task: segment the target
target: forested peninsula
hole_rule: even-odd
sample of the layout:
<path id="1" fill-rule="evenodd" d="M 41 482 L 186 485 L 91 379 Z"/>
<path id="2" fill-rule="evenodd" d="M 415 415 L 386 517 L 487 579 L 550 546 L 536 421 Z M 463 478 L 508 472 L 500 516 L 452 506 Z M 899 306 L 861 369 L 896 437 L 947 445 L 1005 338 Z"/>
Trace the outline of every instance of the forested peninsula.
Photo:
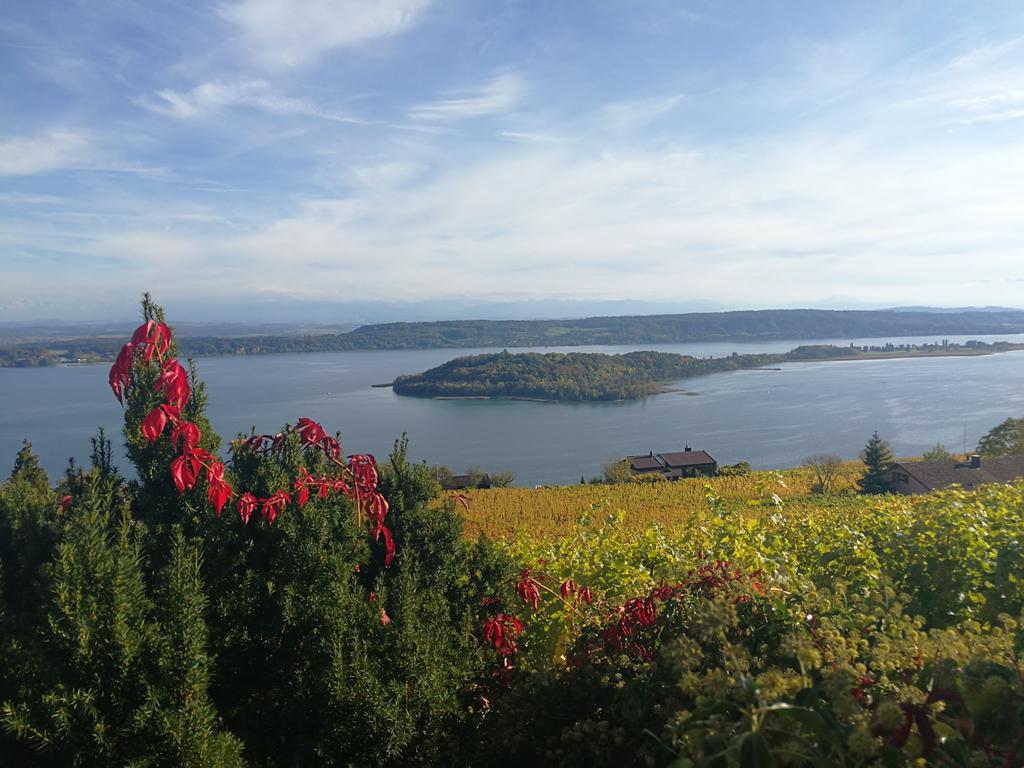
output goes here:
<path id="1" fill-rule="evenodd" d="M 731 341 L 741 342 L 906 336 L 980 335 L 1024 333 L 1024 310 L 934 312 L 903 310 L 854 311 L 802 310 L 769 310 L 547 320 L 525 320 L 413 322 L 366 325 L 346 333 L 225 336 L 196 336 L 179 339 L 183 354 L 193 357 L 301 352 L 441 348 L 501 348 L 561 346 L 644 344 Z M 91 337 L 0 347 L 0 366 L 33 366 L 75 362 L 112 361 L 120 346 L 119 340 L 107 337 Z"/>
<path id="2" fill-rule="evenodd" d="M 702 375 L 742 369 L 754 369 L 786 362 L 858 360 L 938 356 L 975 355 L 1024 349 L 1024 344 L 968 342 L 967 344 L 888 345 L 871 347 L 823 345 L 800 346 L 786 353 L 739 354 L 718 358 L 699 358 L 671 353 L 641 351 L 622 354 L 586 353 L 511 353 L 506 350 L 499 353 L 459 357 L 422 373 L 399 376 L 391 385 L 398 395 L 437 398 L 508 398 L 562 401 L 600 401 L 637 399 L 667 391 L 670 383 Z"/>

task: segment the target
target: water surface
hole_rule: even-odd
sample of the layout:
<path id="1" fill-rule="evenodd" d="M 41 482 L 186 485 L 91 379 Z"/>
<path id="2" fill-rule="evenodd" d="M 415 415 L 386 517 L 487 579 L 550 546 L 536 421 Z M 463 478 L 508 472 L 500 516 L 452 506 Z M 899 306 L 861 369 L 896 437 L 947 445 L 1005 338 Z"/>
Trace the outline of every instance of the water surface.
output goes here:
<path id="1" fill-rule="evenodd" d="M 956 451 L 976 444 L 979 437 L 1008 416 L 1024 416 L 1024 351 L 985 356 L 842 362 L 786 363 L 778 370 L 733 371 L 683 381 L 678 387 L 698 394 L 670 393 L 625 403 L 550 403 L 523 401 L 434 400 L 399 397 L 389 389 L 370 388 L 402 374 L 422 371 L 459 355 L 495 350 L 441 350 L 350 352 L 209 358 L 196 361 L 209 393 L 208 412 L 215 428 L 228 438 L 251 427 L 266 433 L 306 415 L 340 431 L 346 451 L 387 455 L 393 439 L 407 431 L 414 459 L 446 464 L 458 471 L 475 464 L 486 470 L 512 470 L 519 485 L 571 483 L 600 473 L 603 462 L 628 453 L 681 450 L 685 445 L 709 451 L 721 464 L 747 460 L 756 467 L 776 468 L 797 465 L 810 453 L 831 452 L 854 459 L 874 429 L 890 442 L 896 454 L 917 455 L 939 442 Z M 0 470 L 4 475 L 24 437 L 30 439 L 48 472 L 60 472 L 69 456 L 84 460 L 97 426 L 105 426 L 120 444 L 120 407 L 107 388 L 107 366 L 91 365 L 33 369 L 0 369 Z M 719 343 L 550 348 L 535 350 L 621 352 L 648 349 L 701 356 L 788 350 L 804 342 L 778 341 L 757 344 Z M 935 337 L 854 340 L 859 344 L 935 342 Z M 951 340 L 1024 340 L 1020 336 L 947 337 Z M 825 340 L 819 343 L 849 344 L 850 340 Z"/>

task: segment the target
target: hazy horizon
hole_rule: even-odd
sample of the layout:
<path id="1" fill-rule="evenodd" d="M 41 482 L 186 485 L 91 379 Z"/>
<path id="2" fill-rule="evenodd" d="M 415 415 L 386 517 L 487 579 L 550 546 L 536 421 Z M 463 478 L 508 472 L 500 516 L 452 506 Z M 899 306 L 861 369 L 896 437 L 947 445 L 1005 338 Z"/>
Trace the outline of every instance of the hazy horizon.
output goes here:
<path id="1" fill-rule="evenodd" d="M 795 310 L 855 311 L 915 311 L 943 313 L 981 311 L 1024 311 L 1021 307 L 988 306 L 940 307 L 911 305 L 891 306 L 866 306 L 721 307 L 711 304 L 681 308 L 677 306 L 624 300 L 620 302 L 559 302 L 538 300 L 533 302 L 484 304 L 471 302 L 453 308 L 450 304 L 436 305 L 432 303 L 400 305 L 344 305 L 322 304 L 311 307 L 304 303 L 298 311 L 289 301 L 265 305 L 255 312 L 250 308 L 220 307 L 210 315 L 208 305 L 172 302 L 166 309 L 169 321 L 186 335 L 195 335 L 190 329 L 221 328 L 247 330 L 265 328 L 268 333 L 274 333 L 276 327 L 291 330 L 303 328 L 349 330 L 359 326 L 372 324 L 488 320 L 567 320 L 597 317 L 652 316 L 698 313 Z M 138 321 L 138 312 L 134 315 L 99 315 L 92 317 L 45 317 L 16 320 L 0 319 L 0 328 L 73 329 L 79 325 L 91 332 L 107 326 L 121 330 L 135 326 Z"/>

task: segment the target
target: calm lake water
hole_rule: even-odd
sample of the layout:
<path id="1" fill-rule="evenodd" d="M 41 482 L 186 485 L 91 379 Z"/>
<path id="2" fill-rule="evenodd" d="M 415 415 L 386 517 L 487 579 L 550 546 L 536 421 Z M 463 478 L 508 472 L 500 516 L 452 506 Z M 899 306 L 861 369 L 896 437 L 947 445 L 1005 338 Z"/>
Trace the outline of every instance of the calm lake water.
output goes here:
<path id="1" fill-rule="evenodd" d="M 917 455 L 940 441 L 952 450 L 962 450 L 965 426 L 968 448 L 1003 418 L 1024 416 L 1024 352 L 975 357 L 783 364 L 780 370 L 737 371 L 686 380 L 678 386 L 696 395 L 669 393 L 629 403 L 546 403 L 522 401 L 439 401 L 401 397 L 370 384 L 389 382 L 398 374 L 418 372 L 460 355 L 493 350 L 448 349 L 304 354 L 201 359 L 196 362 L 209 391 L 208 413 L 216 429 L 227 438 L 253 427 L 265 433 L 305 415 L 321 422 L 328 430 L 341 429 L 345 452 L 371 452 L 384 459 L 394 439 L 407 431 L 413 458 L 462 470 L 473 463 L 487 470 L 513 470 L 518 485 L 573 483 L 598 474 L 608 459 L 630 453 L 681 450 L 685 444 L 708 451 L 722 464 L 746 460 L 759 469 L 794 466 L 811 453 L 830 452 L 854 459 L 874 429 L 889 441 L 898 455 Z M 104 426 L 120 444 L 121 410 L 108 388 L 106 364 L 35 369 L 0 369 L 0 471 L 4 476 L 24 438 L 30 439 L 48 472 L 59 473 L 70 455 L 84 461 L 97 426 Z M 702 356 L 790 350 L 804 340 L 753 344 L 724 343 L 548 348 L 535 351 L 598 351 L 611 353 L 647 349 Z M 854 340 L 859 344 L 935 342 L 933 336 Z M 1024 341 L 1024 335 L 946 338 Z M 823 340 L 846 345 L 851 340 Z"/>

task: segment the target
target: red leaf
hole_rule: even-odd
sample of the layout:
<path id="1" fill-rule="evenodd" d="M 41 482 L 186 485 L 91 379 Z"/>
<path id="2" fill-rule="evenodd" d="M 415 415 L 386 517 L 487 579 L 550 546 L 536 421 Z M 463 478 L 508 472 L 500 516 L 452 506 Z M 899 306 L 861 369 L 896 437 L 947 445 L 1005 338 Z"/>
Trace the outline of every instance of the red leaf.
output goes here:
<path id="1" fill-rule="evenodd" d="M 355 481 L 355 496 L 361 500 L 369 497 L 376 491 L 378 480 L 377 466 L 374 456 L 367 454 L 357 454 L 349 458 L 348 468 Z"/>
<path id="2" fill-rule="evenodd" d="M 387 569 L 392 563 L 395 551 L 395 546 L 391 532 L 386 526 L 380 525 L 376 531 L 376 540 L 379 541 L 382 535 L 385 541 L 385 554 L 384 565 Z"/>
<path id="3" fill-rule="evenodd" d="M 156 407 L 149 412 L 143 420 L 141 426 L 141 430 L 144 437 L 151 444 L 157 441 L 165 428 L 167 421 L 167 416 L 163 405 Z"/>
<path id="4" fill-rule="evenodd" d="M 388 503 L 384 496 L 379 493 L 374 493 L 370 500 L 367 512 L 371 522 L 381 524 L 386 516 L 388 511 Z"/>
<path id="5" fill-rule="evenodd" d="M 131 345 L 137 345 L 147 342 L 151 331 L 155 325 L 154 321 L 150 320 L 142 324 L 136 328 L 131 339 Z"/>
<path id="6" fill-rule="evenodd" d="M 161 322 L 155 325 L 150 338 L 150 342 L 155 348 L 159 356 L 163 357 L 169 349 L 172 337 L 169 327 Z"/>
<path id="7" fill-rule="evenodd" d="M 299 434 L 304 445 L 317 445 L 327 436 L 325 431 L 320 424 L 308 418 L 303 417 L 298 420 L 296 430 Z"/>
<path id="8" fill-rule="evenodd" d="M 186 453 L 173 459 L 170 467 L 172 479 L 180 494 L 181 494 L 195 486 L 196 476 Z"/>
<path id="9" fill-rule="evenodd" d="M 327 436 L 321 440 L 320 445 L 321 449 L 332 459 L 338 459 L 341 454 L 341 446 L 337 439 Z"/>
<path id="10" fill-rule="evenodd" d="M 299 507 L 301 508 L 305 506 L 309 499 L 309 488 L 304 480 L 299 479 L 294 481 L 293 486 L 297 493 L 296 496 L 296 501 Z"/>
<path id="11" fill-rule="evenodd" d="M 533 577 L 530 569 L 526 568 L 520 573 L 515 586 L 515 592 L 523 601 L 535 609 L 538 607 L 540 597 L 539 590 L 539 584 Z"/>
<path id="12" fill-rule="evenodd" d="M 130 383 L 130 372 L 132 364 L 134 347 L 129 343 L 123 346 L 110 370 L 108 378 L 110 386 L 119 402 L 123 405 L 123 398 Z"/>
<path id="13" fill-rule="evenodd" d="M 289 494 L 283 490 L 279 490 L 266 499 L 262 500 L 261 513 L 264 519 L 271 523 L 275 521 L 277 515 L 284 509 L 287 504 L 291 502 L 291 498 Z"/>
<path id="14" fill-rule="evenodd" d="M 144 358 L 146 362 L 151 361 L 155 353 L 160 359 L 164 356 L 170 347 L 171 337 L 170 329 L 163 323 L 150 320 L 139 326 L 133 334 L 131 343 L 136 346 L 145 345 Z"/>
<path id="15" fill-rule="evenodd" d="M 239 499 L 237 505 L 241 520 L 244 524 L 248 524 L 251 516 L 258 505 L 259 501 L 254 495 L 246 491 Z"/>
<path id="16" fill-rule="evenodd" d="M 503 655 L 508 656 L 518 653 L 518 647 L 515 640 L 522 631 L 522 624 L 515 616 L 500 613 L 484 622 L 484 639 Z"/>
<path id="17" fill-rule="evenodd" d="M 207 468 L 208 490 L 208 500 L 214 507 L 218 519 L 224 506 L 234 493 L 231 487 L 223 478 L 224 466 L 222 462 L 214 462 Z"/>
<path id="18" fill-rule="evenodd" d="M 183 407 L 190 397 L 191 392 L 187 373 L 175 358 L 163 362 L 160 375 L 154 385 L 154 389 L 163 395 L 167 403 L 179 407 Z"/>
<path id="19" fill-rule="evenodd" d="M 179 448 L 179 440 L 181 449 L 186 451 L 197 446 L 201 437 L 201 433 L 198 427 L 194 424 L 190 422 L 182 422 L 173 429 L 171 435 L 172 444 L 175 448 Z"/>
<path id="20" fill-rule="evenodd" d="M 168 419 L 174 424 L 180 423 L 181 413 L 181 409 L 177 406 L 165 403 L 159 406 L 163 411 Z"/>

